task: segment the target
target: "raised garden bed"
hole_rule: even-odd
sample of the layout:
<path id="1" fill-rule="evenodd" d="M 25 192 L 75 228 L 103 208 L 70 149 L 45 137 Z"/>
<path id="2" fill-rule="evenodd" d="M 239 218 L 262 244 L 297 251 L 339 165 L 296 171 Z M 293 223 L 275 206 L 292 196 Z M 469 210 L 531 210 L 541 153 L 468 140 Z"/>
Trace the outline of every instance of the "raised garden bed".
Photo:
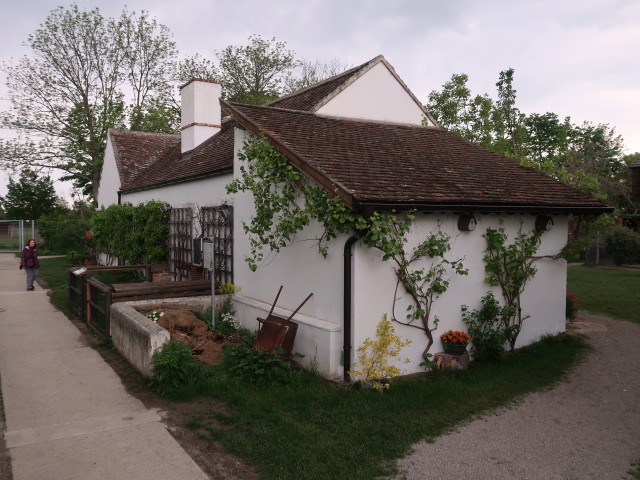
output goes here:
<path id="1" fill-rule="evenodd" d="M 172 341 L 180 341 L 189 347 L 193 352 L 194 358 L 201 362 L 209 365 L 221 363 L 223 358 L 222 351 L 224 344 L 238 343 L 238 337 L 230 336 L 223 336 L 214 331 L 210 330 L 208 325 L 191 310 L 163 305 L 138 308 L 139 312 L 145 315 L 152 312 L 159 312 L 163 315 L 156 321 L 157 325 L 168 331 Z"/>
<path id="2" fill-rule="evenodd" d="M 171 340 L 184 341 L 194 352 L 194 356 L 199 360 L 209 364 L 216 363 L 222 359 L 221 353 L 224 342 L 216 337 L 214 332 L 210 332 L 206 323 L 198 318 L 194 312 L 205 313 L 211 304 L 211 296 L 192 297 L 115 303 L 110 308 L 110 332 L 114 347 L 145 377 L 151 377 L 151 360 L 154 353 Z M 165 313 L 157 324 L 144 314 L 152 311 L 161 311 Z M 223 296 L 216 296 L 216 302 L 221 302 Z M 234 342 L 233 338 L 226 342 Z"/>

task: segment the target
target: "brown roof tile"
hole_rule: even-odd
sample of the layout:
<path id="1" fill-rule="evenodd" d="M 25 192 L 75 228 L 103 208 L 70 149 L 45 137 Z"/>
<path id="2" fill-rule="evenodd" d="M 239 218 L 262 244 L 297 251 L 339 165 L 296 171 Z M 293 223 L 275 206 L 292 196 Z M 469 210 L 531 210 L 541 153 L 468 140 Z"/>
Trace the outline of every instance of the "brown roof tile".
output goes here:
<path id="1" fill-rule="evenodd" d="M 180 154 L 180 135 L 155 134 L 122 130 L 111 130 L 113 139 L 124 146 L 116 151 L 116 159 L 118 163 L 121 181 L 121 191 L 139 190 L 215 174 L 233 170 L 233 121 L 223 122 L 222 130 L 210 139 L 184 155 Z M 338 75 L 273 101 L 271 104 L 301 110 L 310 110 L 321 104 L 330 95 L 346 85 L 352 79 L 382 58 L 377 57 L 372 60 Z"/>
<path id="2" fill-rule="evenodd" d="M 265 106 L 261 107 L 229 103 L 228 107 L 233 111 L 235 120 L 254 134 L 264 134 L 303 171 L 329 189 L 337 187 L 342 197 L 353 205 L 374 206 L 378 208 L 407 207 L 430 209 L 511 209 L 557 211 L 590 211 L 597 213 L 609 209 L 603 204 L 582 193 L 533 170 L 519 166 L 515 161 L 501 156 L 439 128 L 380 123 L 321 116 L 315 114 Z"/>
<path id="3" fill-rule="evenodd" d="M 232 171 L 234 150 L 233 143 L 235 122 L 228 120 L 223 122 L 221 130 L 216 134 L 191 151 L 181 155 L 180 135 L 176 136 L 177 140 L 173 146 L 165 151 L 163 156 L 148 164 L 126 183 L 122 184 L 121 190 L 138 190 L 171 183 L 175 183 L 201 177 Z"/>
<path id="4" fill-rule="evenodd" d="M 180 136 L 178 135 L 151 133 L 114 129 L 110 129 L 108 134 L 111 139 L 117 167 L 121 182 L 123 186 L 132 181 L 140 172 L 152 165 L 165 155 L 174 146 L 180 142 Z"/>

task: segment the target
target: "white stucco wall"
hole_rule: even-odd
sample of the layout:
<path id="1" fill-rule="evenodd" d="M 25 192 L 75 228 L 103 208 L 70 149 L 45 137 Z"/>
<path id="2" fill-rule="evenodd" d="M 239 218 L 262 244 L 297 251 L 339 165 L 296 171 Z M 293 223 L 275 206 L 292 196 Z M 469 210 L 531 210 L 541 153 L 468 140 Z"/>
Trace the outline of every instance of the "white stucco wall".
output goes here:
<path id="1" fill-rule="evenodd" d="M 324 260 L 311 239 L 319 233 L 319 225 L 312 225 L 299 234 L 292 244 L 282 249 L 279 254 L 268 256 L 255 273 L 250 271 L 244 259 L 250 252 L 248 238 L 243 231 L 242 220 L 248 220 L 254 212 L 252 197 L 245 193 L 234 196 L 234 282 L 243 289 L 236 299 L 236 310 L 240 321 L 250 328 L 257 328 L 256 316 L 265 317 L 281 285 L 285 286 L 277 305 L 281 310 L 275 313 L 286 318 L 310 292 L 315 294 L 293 319 L 300 325 L 293 350 L 306 355 L 301 363 L 316 366 L 320 373 L 332 378 L 342 378 L 343 320 L 343 251 L 347 235 L 341 235 L 330 243 L 329 256 Z M 482 259 L 486 243 L 483 234 L 488 227 L 498 228 L 503 223 L 511 241 L 520 228 L 529 233 L 534 229 L 535 215 L 525 214 L 519 215 L 477 214 L 477 229 L 472 232 L 460 232 L 457 227 L 458 214 L 418 214 L 416 220 L 416 227 L 409 235 L 411 249 L 430 233 L 440 230 L 450 236 L 453 247 L 447 258 L 451 260 L 464 257 L 464 266 L 469 269 L 469 276 L 452 275 L 449 290 L 434 303 L 433 315 L 441 318 L 430 353 L 442 351 L 439 335 L 449 329 L 464 330 L 460 308 L 464 303 L 472 309 L 480 308 L 480 299 L 492 288 L 484 282 L 484 264 Z M 396 281 L 392 261 L 383 262 L 380 252 L 356 243 L 353 249 L 352 367 L 356 357 L 356 350 L 367 337 L 374 338 L 376 326 L 385 313 L 391 315 Z M 544 334 L 562 332 L 565 324 L 566 261 L 543 259 L 536 262 L 539 274 L 527 285 L 523 298 L 523 312 L 530 316 L 524 323 L 516 346 L 522 346 L 537 340 Z M 427 338 L 421 330 L 396 324 L 396 333 L 414 342 L 403 350 L 403 357 L 411 360 L 408 365 L 400 365 L 406 373 L 424 371 L 420 365 Z M 565 216 L 555 216 L 552 230 L 543 234 L 539 255 L 557 254 L 565 244 L 567 237 L 567 220 Z M 250 134 L 236 129 L 236 150 Z M 396 310 L 401 317 L 407 306 L 406 299 L 401 298 Z M 500 290 L 493 288 L 496 298 L 502 301 Z M 236 160 L 234 175 L 238 175 L 239 164 Z M 399 296 L 406 296 L 400 287 Z"/>
<path id="2" fill-rule="evenodd" d="M 208 206 L 216 206 L 222 204 L 229 199 L 225 189 L 226 185 L 232 180 L 232 173 L 221 175 L 188 182 L 169 185 L 147 190 L 143 190 L 129 193 L 123 193 L 121 197 L 121 202 L 136 204 L 152 200 L 163 201 L 168 203 L 175 207 L 182 207 L 188 205 L 196 205 L 201 207 Z"/>
<path id="3" fill-rule="evenodd" d="M 470 270 L 467 276 L 451 275 L 450 287 L 433 305 L 432 319 L 436 316 L 441 320 L 434 334 L 435 341 L 429 352 L 434 353 L 443 351 L 439 335 L 448 330 L 466 330 L 461 318 L 461 305 L 467 304 L 471 310 L 480 308 L 480 300 L 490 289 L 500 302 L 504 303 L 499 289 L 491 287 L 484 282 L 484 264 L 482 259 L 486 243 L 483 235 L 488 227 L 499 228 L 501 219 L 511 241 L 522 225 L 523 231 L 530 232 L 534 229 L 535 215 L 475 215 L 479 222 L 474 232 L 460 232 L 457 228 L 457 215 L 451 214 L 431 215 L 417 214 L 416 229 L 409 235 L 413 246 L 439 228 L 451 238 L 453 247 L 446 258 L 453 260 L 464 257 L 464 266 Z M 380 252 L 360 246 L 356 249 L 354 267 L 353 351 L 368 337 L 374 339 L 376 326 L 386 312 L 391 317 L 396 278 L 390 262 L 382 262 Z M 535 341 L 545 334 L 564 331 L 565 323 L 566 262 L 562 260 L 543 259 L 536 262 L 538 273 L 526 286 L 523 297 L 523 312 L 531 317 L 525 321 L 516 346 L 522 346 Z M 402 357 L 411 360 L 408 365 L 398 365 L 408 373 L 424 371 L 419 365 L 423 361 L 422 353 L 428 341 L 422 331 L 395 323 L 396 333 L 402 337 L 411 339 L 414 343 L 404 348 Z M 555 224 L 552 230 L 543 234 L 539 255 L 557 254 L 567 242 L 567 220 L 565 216 L 553 216 Z M 406 314 L 407 296 L 400 286 L 398 293 L 399 300 L 396 309 L 397 316 L 401 318 Z"/>
<path id="4" fill-rule="evenodd" d="M 305 355 L 301 362 L 308 365 L 316 364 L 319 371 L 328 376 L 339 374 L 342 343 L 341 331 L 342 311 L 342 261 L 341 246 L 345 242 L 340 238 L 332 241 L 333 247 L 328 257 L 324 259 L 311 239 L 320 231 L 317 225 L 306 229 L 298 235 L 292 244 L 282 250 L 280 254 L 268 256 L 255 273 L 250 270 L 245 260 L 250 252 L 249 240 L 243 229 L 242 221 L 248 221 L 255 211 L 251 194 L 243 193 L 234 195 L 234 283 L 242 289 L 236 297 L 235 307 L 238 319 L 249 328 L 257 328 L 256 316 L 264 317 L 268 312 L 277 294 L 279 287 L 283 284 L 283 290 L 278 301 L 278 315 L 287 318 L 310 293 L 314 294 L 294 318 L 299 325 L 294 350 Z M 250 135 L 247 131 L 235 129 L 236 158 L 234 176 L 239 174 L 238 150 Z"/>
<path id="5" fill-rule="evenodd" d="M 105 152 L 97 200 L 98 207 L 107 206 L 117 203 L 118 199 L 117 192 L 120 188 L 120 180 L 115 159 L 112 142 L 110 136 L 108 136 Z"/>
<path id="6" fill-rule="evenodd" d="M 319 114 L 352 118 L 364 119 L 421 125 L 424 115 L 422 108 L 407 92 L 391 73 L 384 63 L 378 63 L 316 112 Z"/>

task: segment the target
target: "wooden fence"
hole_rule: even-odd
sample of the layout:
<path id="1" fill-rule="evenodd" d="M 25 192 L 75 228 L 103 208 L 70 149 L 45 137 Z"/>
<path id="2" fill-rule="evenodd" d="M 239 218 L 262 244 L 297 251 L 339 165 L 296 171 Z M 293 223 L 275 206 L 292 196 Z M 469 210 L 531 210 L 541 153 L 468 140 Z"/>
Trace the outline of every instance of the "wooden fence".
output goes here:
<path id="1" fill-rule="evenodd" d="M 152 273 L 155 266 L 145 265 L 114 267 L 90 267 L 80 275 L 73 273 L 78 269 L 69 269 L 69 295 L 78 315 L 103 334 L 110 335 L 110 311 L 112 303 L 132 301 L 207 295 L 211 294 L 211 280 L 204 280 L 162 283 L 151 283 Z M 143 283 L 133 283 L 111 284 L 104 283 L 90 274 L 100 271 L 140 270 L 144 269 L 147 282 Z"/>

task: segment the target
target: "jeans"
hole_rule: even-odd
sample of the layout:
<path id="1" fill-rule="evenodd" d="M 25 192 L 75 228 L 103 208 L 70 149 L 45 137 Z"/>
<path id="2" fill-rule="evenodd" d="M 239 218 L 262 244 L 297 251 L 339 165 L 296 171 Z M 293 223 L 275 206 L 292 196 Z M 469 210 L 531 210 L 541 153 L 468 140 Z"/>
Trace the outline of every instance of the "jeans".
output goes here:
<path id="1" fill-rule="evenodd" d="M 38 273 L 38 269 L 35 267 L 24 267 L 26 271 L 27 277 L 27 289 L 34 289 L 33 284 L 36 277 Z"/>

